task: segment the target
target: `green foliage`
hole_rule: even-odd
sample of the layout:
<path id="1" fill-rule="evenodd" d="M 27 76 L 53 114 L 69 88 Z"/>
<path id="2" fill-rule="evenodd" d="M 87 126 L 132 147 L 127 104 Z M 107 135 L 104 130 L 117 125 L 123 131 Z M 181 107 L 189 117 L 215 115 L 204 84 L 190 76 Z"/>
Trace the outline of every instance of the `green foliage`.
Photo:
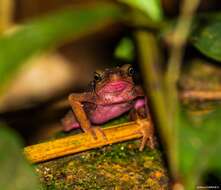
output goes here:
<path id="1" fill-rule="evenodd" d="M 31 167 L 26 161 L 23 157 L 22 152 L 22 143 L 20 138 L 12 131 L 6 128 L 2 125 L 0 125 L 0 169 L 1 167 L 0 174 L 0 184 L 1 190 L 27 190 L 34 189 L 32 190 L 39 189 L 40 187 L 37 178 L 34 173 Z"/>
<path id="2" fill-rule="evenodd" d="M 220 173 L 221 171 L 221 164 L 220 160 L 221 154 L 221 138 L 220 140 L 221 131 L 219 127 L 219 123 L 221 123 L 221 109 L 217 108 L 216 110 L 211 111 L 206 114 L 194 115 L 188 116 L 184 113 L 182 118 L 179 136 L 180 140 L 180 170 L 185 180 L 186 187 L 190 189 L 195 189 L 195 185 L 201 181 L 204 174 L 208 171 L 214 170 Z M 221 62 L 221 23 L 220 25 L 221 17 L 221 13 L 212 13 L 200 15 L 196 17 L 192 27 L 192 32 L 190 38 L 190 42 L 203 54 L 217 61 Z M 202 75 L 201 77 L 207 78 L 207 81 L 212 81 L 213 75 L 209 78 L 205 76 L 210 70 L 207 69 L 207 73 L 198 73 L 199 76 Z"/>
<path id="3" fill-rule="evenodd" d="M 192 33 L 191 40 L 194 46 L 199 50 L 205 55 L 215 60 L 220 61 L 221 61 L 221 19 L 220 15 L 212 16 L 212 15 L 206 19 L 200 19 L 196 22 L 198 22 L 197 26 L 194 26 L 194 29 Z"/>
<path id="4" fill-rule="evenodd" d="M 152 20 L 157 22 L 162 20 L 163 16 L 161 6 L 160 0 L 129 0 L 118 0 L 125 3 L 139 10 L 140 10 L 149 16 Z"/>
<path id="5" fill-rule="evenodd" d="M 217 160 L 219 160 L 221 156 L 221 139 L 219 138 L 221 135 L 221 131 L 219 128 L 218 123 L 221 123 L 221 108 L 209 112 L 205 114 L 195 115 L 191 114 L 187 115 L 187 113 L 182 113 L 182 120 L 179 134 L 180 144 L 180 156 L 179 154 L 180 162 L 180 171 L 184 178 L 186 184 L 189 189 L 194 189 L 196 184 L 201 180 L 203 174 L 207 171 L 215 168 L 221 172 L 221 162 Z"/>
<path id="6" fill-rule="evenodd" d="M 123 38 L 119 43 L 116 49 L 115 50 L 115 57 L 116 57 L 123 60 L 128 61 L 133 61 L 133 60 L 135 56 L 134 54 L 135 54 L 134 46 L 133 41 L 129 38 Z"/>
<path id="7" fill-rule="evenodd" d="M 191 34 L 189 37 L 189 42 L 196 48 L 204 55 L 215 60 L 220 62 L 221 60 L 221 14 L 219 13 L 209 13 L 207 14 L 195 15 L 194 21 L 191 28 Z M 162 37 L 169 37 L 173 31 L 177 23 L 177 20 L 169 20 L 164 26 L 163 30 L 159 32 Z"/>
<path id="8" fill-rule="evenodd" d="M 41 19 L 32 22 L 24 26 L 17 31 L 10 35 L 5 35 L 0 38 L 0 78 L 1 88 L 4 83 L 20 66 L 28 58 L 34 54 L 41 51 L 57 45 L 65 40 L 72 38 L 76 39 L 83 35 L 88 34 L 93 31 L 104 25 L 108 22 L 118 19 L 122 13 L 119 8 L 110 5 L 102 4 L 98 4 L 93 7 L 83 8 L 76 10 L 66 10 L 53 14 Z"/>
<path id="9" fill-rule="evenodd" d="M 156 38 L 156 33 L 141 32 L 137 34 L 138 50 L 141 62 L 141 68 L 144 74 L 143 79 L 146 83 L 149 94 L 150 100 L 154 109 L 157 126 L 160 134 L 163 138 L 164 146 L 167 151 L 168 159 L 174 180 L 179 183 L 183 184 L 186 190 L 195 189 L 197 184 L 200 184 L 203 176 L 206 172 L 211 170 L 220 172 L 221 164 L 219 160 L 221 156 L 221 141 L 219 137 L 221 133 L 219 126 L 221 122 L 221 110 L 218 109 L 203 115 L 188 115 L 185 113 L 180 113 L 181 108 L 178 97 L 176 92 L 177 88 L 177 81 L 173 81 L 166 86 L 167 81 L 161 81 L 160 72 L 155 68 L 158 68 L 157 62 L 159 53 L 153 48 L 159 44 L 153 43 Z M 204 22 L 201 22 L 199 18 L 195 20 L 192 30 L 191 41 L 196 47 L 204 48 L 202 53 L 209 56 L 214 59 L 220 60 L 216 58 L 221 55 L 219 42 L 221 38 L 219 27 L 221 19 L 217 13 L 217 20 L 209 20 L 213 17 L 211 16 L 204 18 Z M 174 51 L 173 58 L 174 67 L 171 74 L 171 80 L 174 80 L 173 76 L 179 75 L 179 59 L 177 59 L 179 52 Z M 206 77 L 211 72 L 211 68 L 207 68 L 204 74 L 198 70 L 194 71 L 204 79 L 203 85 L 205 89 L 205 82 L 214 84 L 212 80 L 215 76 Z M 175 22 L 174 21 L 167 24 L 167 39 L 171 39 L 169 35 L 174 31 Z M 174 105 L 178 104 L 175 109 L 169 109 Z M 159 84 L 163 84 L 163 88 L 161 89 Z M 169 61 L 167 68 L 171 66 Z M 152 87 L 157 85 L 157 89 Z M 172 101 L 168 100 L 172 97 L 173 97 Z M 200 102 L 195 102 L 196 106 Z M 180 34 L 180 38 L 182 39 L 182 34 Z M 204 30 L 208 28 L 208 32 Z M 219 90 L 220 88 L 220 81 L 219 83 Z"/>

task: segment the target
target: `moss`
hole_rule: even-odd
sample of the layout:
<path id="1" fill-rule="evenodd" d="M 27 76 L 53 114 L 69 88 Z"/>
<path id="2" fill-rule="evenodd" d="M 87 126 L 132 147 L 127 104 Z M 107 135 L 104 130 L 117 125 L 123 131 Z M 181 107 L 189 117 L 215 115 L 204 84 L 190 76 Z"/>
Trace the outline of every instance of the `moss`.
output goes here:
<path id="1" fill-rule="evenodd" d="M 155 190 L 164 189 L 168 189 L 168 177 L 167 172 L 163 165 L 162 158 L 160 151 L 156 149 L 154 150 L 145 149 L 141 153 L 139 150 L 140 141 L 131 141 L 110 145 L 100 148 L 54 160 L 37 165 L 36 170 L 43 185 L 43 190 L 64 190 L 75 189 L 80 190 L 91 189 L 96 190 L 96 189 L 109 190 L 116 189 L 114 190 L 149 189 Z M 103 127 L 121 123 L 128 121 L 128 115 L 126 114 L 123 116 L 113 120 L 104 125 Z M 60 133 L 55 138 L 66 136 L 65 133 Z M 73 132 L 67 135 L 72 135 L 80 132 L 80 129 Z"/>
<path id="2" fill-rule="evenodd" d="M 122 143 L 106 146 L 102 148 L 81 153 L 40 164 L 36 166 L 36 170 L 39 176 L 45 190 L 58 189 L 108 189 L 106 190 L 113 189 L 153 189 L 168 189 L 168 178 L 167 173 L 163 165 L 161 155 L 159 150 L 149 150 L 147 147 L 142 153 L 138 149 L 140 141 L 130 141 Z"/>

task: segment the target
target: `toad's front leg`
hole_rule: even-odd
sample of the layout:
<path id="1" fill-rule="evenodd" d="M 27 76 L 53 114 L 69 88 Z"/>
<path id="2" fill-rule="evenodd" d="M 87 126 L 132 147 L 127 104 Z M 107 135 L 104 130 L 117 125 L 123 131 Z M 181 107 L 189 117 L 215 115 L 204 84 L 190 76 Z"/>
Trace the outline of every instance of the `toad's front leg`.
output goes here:
<path id="1" fill-rule="evenodd" d="M 138 133 L 142 134 L 143 138 L 142 136 L 141 144 L 139 149 L 141 152 L 144 148 L 146 144 L 152 149 L 155 147 L 154 132 L 153 124 L 150 115 L 149 110 L 147 106 L 146 97 L 145 99 L 141 98 L 143 99 L 138 99 L 135 103 L 134 109 L 131 115 L 131 119 L 134 120 L 139 124 L 140 128 L 136 133 Z M 141 120 L 145 118 L 149 119 L 147 120 Z"/>
<path id="2" fill-rule="evenodd" d="M 93 136 L 94 139 L 97 139 L 97 135 L 96 132 L 99 131 L 102 135 L 105 140 L 107 139 L 106 136 L 101 128 L 97 127 L 91 127 L 91 124 L 83 108 L 83 106 L 81 102 L 86 101 L 91 99 L 90 94 L 84 93 L 82 94 L 71 94 L 68 99 L 74 113 L 76 117 L 76 118 L 84 132 L 89 133 Z"/>

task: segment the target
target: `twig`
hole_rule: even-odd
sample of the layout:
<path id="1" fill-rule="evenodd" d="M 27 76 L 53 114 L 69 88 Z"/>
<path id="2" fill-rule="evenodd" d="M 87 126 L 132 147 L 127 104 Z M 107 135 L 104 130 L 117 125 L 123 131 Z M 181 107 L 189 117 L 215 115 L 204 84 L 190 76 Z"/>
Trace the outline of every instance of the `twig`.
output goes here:
<path id="1" fill-rule="evenodd" d="M 182 60 L 183 52 L 183 48 L 185 45 L 189 34 L 193 16 L 200 2 L 200 0 L 183 0 L 183 2 L 181 8 L 181 12 L 178 21 L 178 23 L 172 35 L 171 42 L 171 47 L 170 56 L 168 62 L 168 68 L 166 76 L 166 79 L 170 82 L 176 83 L 179 77 L 180 73 L 180 68 Z"/>
<path id="2" fill-rule="evenodd" d="M 24 153 L 28 160 L 32 163 L 36 163 L 41 162 L 60 157 L 80 152 L 87 150 L 92 149 L 106 145 L 138 138 L 142 137 L 142 134 L 138 132 L 142 126 L 135 122 L 130 122 L 128 123 L 120 124 L 108 128 L 104 128 L 103 130 L 107 138 L 107 141 L 103 138 L 102 134 L 98 133 L 98 138 L 96 141 L 89 133 L 83 133 L 63 138 L 34 145 L 30 146 L 24 148 Z M 139 120 L 148 127 L 150 127 L 150 123 L 147 119 Z"/>
<path id="3" fill-rule="evenodd" d="M 181 92 L 179 96 L 182 100 L 209 100 L 213 101 L 217 100 L 221 100 L 221 91 L 210 91 L 194 90 L 187 90 L 182 92 Z"/>

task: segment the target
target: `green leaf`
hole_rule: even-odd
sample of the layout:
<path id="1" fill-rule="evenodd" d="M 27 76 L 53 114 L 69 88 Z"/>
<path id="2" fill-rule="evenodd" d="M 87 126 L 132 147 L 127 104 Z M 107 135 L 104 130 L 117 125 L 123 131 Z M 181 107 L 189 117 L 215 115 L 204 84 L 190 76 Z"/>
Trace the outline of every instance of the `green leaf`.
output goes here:
<path id="1" fill-rule="evenodd" d="M 97 29 L 101 27 L 110 22 L 115 21 L 120 18 L 122 12 L 119 8 L 109 4 L 99 4 L 99 3 L 94 6 L 86 7 L 75 10 L 68 9 L 53 14 L 41 19 L 32 22 L 26 25 L 14 33 L 10 35 L 5 35 L 0 38 L 0 80 L 1 86 L 5 82 L 14 71 L 16 71 L 25 60 L 34 54 L 41 51 L 57 45 L 67 39 L 72 38 L 76 39 Z"/>
<path id="2" fill-rule="evenodd" d="M 128 61 L 132 61 L 134 59 L 135 55 L 134 56 L 135 50 L 135 48 L 133 43 L 131 39 L 129 38 L 123 38 L 119 43 L 116 49 L 114 55 L 115 53 L 115 57 L 116 57 L 123 60 Z"/>
<path id="3" fill-rule="evenodd" d="M 162 11 L 160 0 L 119 0 L 119 1 L 127 4 L 133 7 L 142 11 L 148 15 L 152 20 L 157 22 L 162 20 L 163 16 Z"/>
<path id="4" fill-rule="evenodd" d="M 33 171 L 33 170 L 23 157 L 22 152 L 22 143 L 18 136 L 12 131 L 5 127 L 0 124 L 0 169 L 1 167 L 0 174 L 0 186 L 2 190 L 36 190 L 40 189 L 40 186 L 38 180 Z"/>
<path id="5" fill-rule="evenodd" d="M 221 159 L 221 142 L 220 135 L 221 137 L 221 132 L 219 124 L 221 123 L 221 109 L 217 109 L 206 114 L 200 115 L 195 115 L 187 116 L 184 112 L 182 119 L 182 126 L 180 129 L 179 137 L 180 141 L 180 156 L 179 154 L 180 161 L 180 165 L 181 173 L 185 180 L 185 184 L 187 185 L 186 189 L 194 189 L 197 184 L 201 179 L 203 175 L 207 170 L 214 169 L 221 171 L 221 162 L 217 160 Z"/>
<path id="6" fill-rule="evenodd" d="M 205 55 L 215 60 L 220 61 L 221 61 L 221 14 L 219 13 L 211 13 L 209 14 L 203 14 L 196 17 L 193 26 L 192 33 L 190 37 L 190 40 L 193 45 L 200 51 Z"/>

